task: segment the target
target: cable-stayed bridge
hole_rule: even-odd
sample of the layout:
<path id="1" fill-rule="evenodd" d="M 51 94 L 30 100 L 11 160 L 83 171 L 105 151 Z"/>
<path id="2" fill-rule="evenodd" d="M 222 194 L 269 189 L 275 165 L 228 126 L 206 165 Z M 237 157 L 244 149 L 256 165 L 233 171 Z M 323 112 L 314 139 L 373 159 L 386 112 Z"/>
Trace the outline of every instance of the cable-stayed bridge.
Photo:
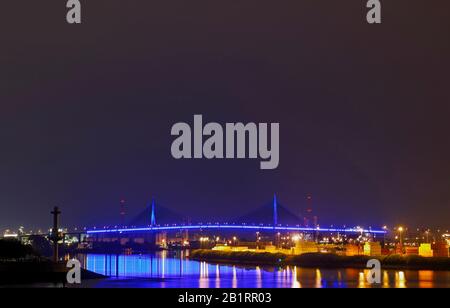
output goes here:
<path id="1" fill-rule="evenodd" d="M 301 225 L 301 219 L 279 203 L 275 194 L 273 200 L 269 203 L 241 217 L 236 218 L 233 223 L 202 223 L 194 224 L 183 222 L 182 216 L 175 213 L 169 209 L 161 206 L 157 206 L 154 200 L 140 213 L 129 222 L 129 226 L 99 229 L 92 229 L 86 230 L 87 234 L 135 233 L 159 232 L 168 231 L 200 230 L 243 230 L 285 232 L 332 232 L 362 234 L 362 233 L 377 234 L 385 234 L 386 230 L 381 230 L 357 228 L 322 228 L 318 226 L 310 227 Z M 169 223 L 169 221 L 180 221 L 177 223 Z"/>

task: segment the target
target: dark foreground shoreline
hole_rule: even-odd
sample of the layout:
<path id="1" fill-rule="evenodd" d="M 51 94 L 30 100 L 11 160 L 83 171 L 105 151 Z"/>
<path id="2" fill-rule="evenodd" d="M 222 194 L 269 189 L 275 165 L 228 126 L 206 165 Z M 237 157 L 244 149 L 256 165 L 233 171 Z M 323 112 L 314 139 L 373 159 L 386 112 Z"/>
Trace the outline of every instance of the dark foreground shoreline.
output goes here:
<path id="1" fill-rule="evenodd" d="M 340 256 L 335 254 L 313 253 L 308 253 L 300 255 L 287 255 L 279 253 L 257 252 L 237 252 L 206 250 L 193 250 L 188 258 L 195 260 L 222 263 L 261 266 L 284 266 L 289 265 L 310 268 L 353 268 L 362 269 L 367 268 L 367 262 L 371 259 L 378 259 L 381 263 L 382 269 L 405 270 L 429 270 L 450 271 L 450 258 L 440 257 L 427 258 L 418 256 L 404 256 L 396 255 L 372 257 L 364 256 Z"/>
<path id="2" fill-rule="evenodd" d="M 66 283 L 66 276 L 69 269 L 67 268 L 65 263 L 55 263 L 48 261 L 39 261 L 34 260 L 30 261 L 22 261 L 0 262 L 0 286 L 11 285 L 33 284 L 46 283 L 64 286 Z M 94 279 L 99 279 L 106 278 L 105 276 L 83 269 L 81 269 L 81 280 Z"/>

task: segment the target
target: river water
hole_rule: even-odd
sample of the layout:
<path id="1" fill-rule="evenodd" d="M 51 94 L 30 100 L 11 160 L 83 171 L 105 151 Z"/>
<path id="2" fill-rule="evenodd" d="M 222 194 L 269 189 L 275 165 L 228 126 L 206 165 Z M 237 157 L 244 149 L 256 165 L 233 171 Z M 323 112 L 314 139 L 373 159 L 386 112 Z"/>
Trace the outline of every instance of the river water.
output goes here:
<path id="1" fill-rule="evenodd" d="M 372 285 L 366 282 L 367 271 L 356 269 L 309 269 L 290 266 L 284 267 L 268 267 L 231 265 L 202 262 L 187 259 L 182 252 L 172 253 L 165 251 L 149 255 L 110 255 L 90 254 L 77 256 L 84 268 L 97 273 L 110 276 L 106 279 L 86 281 L 82 284 L 87 287 L 109 288 L 114 287 L 149 288 L 299 288 L 303 287 L 312 288 L 360 288 L 381 287 L 414 288 L 450 287 L 450 271 L 402 271 L 388 270 L 382 271 L 382 282 L 378 285 Z"/>

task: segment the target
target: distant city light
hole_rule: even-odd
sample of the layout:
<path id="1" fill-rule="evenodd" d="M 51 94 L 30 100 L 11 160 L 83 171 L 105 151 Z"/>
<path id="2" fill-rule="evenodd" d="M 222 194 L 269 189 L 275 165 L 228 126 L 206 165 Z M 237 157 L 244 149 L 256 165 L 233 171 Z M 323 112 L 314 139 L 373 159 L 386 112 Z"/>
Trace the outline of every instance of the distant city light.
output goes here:
<path id="1" fill-rule="evenodd" d="M 298 235 L 294 235 L 292 238 L 292 239 L 294 242 L 298 242 L 300 239 L 301 238 L 300 235 L 296 234 Z"/>
<path id="2" fill-rule="evenodd" d="M 6 238 L 17 238 L 18 236 L 18 234 L 14 233 L 8 233 L 10 234 L 5 234 L 3 235 L 5 239 Z"/>

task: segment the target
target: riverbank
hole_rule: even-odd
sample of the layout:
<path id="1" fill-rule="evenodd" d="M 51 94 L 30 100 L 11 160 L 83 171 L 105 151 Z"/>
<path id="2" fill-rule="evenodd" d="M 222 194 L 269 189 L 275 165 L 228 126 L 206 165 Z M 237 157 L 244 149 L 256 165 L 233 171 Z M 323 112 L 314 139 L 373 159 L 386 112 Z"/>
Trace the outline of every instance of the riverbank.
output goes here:
<path id="1" fill-rule="evenodd" d="M 193 250 L 188 258 L 195 260 L 222 263 L 260 265 L 280 266 L 289 265 L 310 268 L 356 268 L 361 269 L 366 268 L 368 260 L 373 259 L 378 259 L 384 269 L 411 270 L 439 270 L 450 271 L 450 258 L 444 258 L 436 257 L 428 258 L 417 256 L 404 256 L 396 255 L 372 257 L 362 256 L 340 256 L 335 254 L 313 253 L 308 253 L 300 255 L 288 255 L 279 253 L 257 252 L 246 251 L 240 252 L 205 250 Z"/>
<path id="2" fill-rule="evenodd" d="M 27 261 L 10 261 L 6 262 L 4 261 L 0 262 L 0 285 L 13 285 L 45 283 L 49 283 L 63 286 L 66 282 L 66 276 L 69 268 L 67 268 L 65 263 L 54 263 L 50 261 L 34 260 Z M 105 276 L 87 270 L 81 269 L 81 280 L 94 279 L 98 279 L 105 278 Z"/>

